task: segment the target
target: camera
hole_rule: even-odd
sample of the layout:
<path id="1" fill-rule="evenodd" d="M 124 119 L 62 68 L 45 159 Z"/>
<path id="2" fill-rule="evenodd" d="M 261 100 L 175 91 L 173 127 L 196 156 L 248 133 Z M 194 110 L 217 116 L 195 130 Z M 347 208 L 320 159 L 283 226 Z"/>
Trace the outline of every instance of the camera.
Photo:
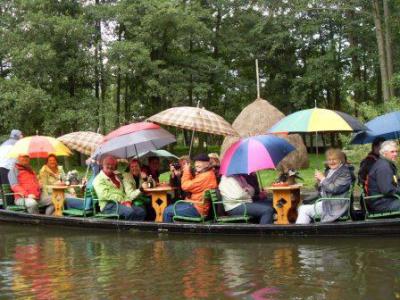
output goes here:
<path id="1" fill-rule="evenodd" d="M 180 162 L 175 162 L 171 164 L 175 170 L 180 170 L 181 168 L 180 164 L 178 163 Z"/>

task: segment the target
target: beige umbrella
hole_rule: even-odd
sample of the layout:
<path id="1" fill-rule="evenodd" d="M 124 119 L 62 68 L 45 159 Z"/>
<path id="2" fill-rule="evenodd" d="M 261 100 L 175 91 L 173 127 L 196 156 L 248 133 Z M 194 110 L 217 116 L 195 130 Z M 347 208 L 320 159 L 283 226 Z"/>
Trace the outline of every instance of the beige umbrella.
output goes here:
<path id="1" fill-rule="evenodd" d="M 203 132 L 213 134 L 226 136 L 230 135 L 234 136 L 238 135 L 237 131 L 225 120 L 220 116 L 203 108 L 183 106 L 181 107 L 174 107 L 163 111 L 154 115 L 147 119 L 149 121 L 165 125 L 177 127 L 189 130 Z M 190 147 L 190 153 L 192 148 L 193 138 Z"/>
<path id="2" fill-rule="evenodd" d="M 175 107 L 165 110 L 150 117 L 148 120 L 157 123 L 191 130 L 214 134 L 226 136 L 229 135 L 239 135 L 234 128 L 225 120 L 220 116 L 203 108 L 183 106 L 181 107 Z"/>
<path id="3" fill-rule="evenodd" d="M 73 132 L 62 136 L 57 138 L 59 140 L 69 147 L 69 148 L 90 156 L 103 140 L 104 136 L 98 133 L 87 131 L 79 131 L 77 132 Z"/>

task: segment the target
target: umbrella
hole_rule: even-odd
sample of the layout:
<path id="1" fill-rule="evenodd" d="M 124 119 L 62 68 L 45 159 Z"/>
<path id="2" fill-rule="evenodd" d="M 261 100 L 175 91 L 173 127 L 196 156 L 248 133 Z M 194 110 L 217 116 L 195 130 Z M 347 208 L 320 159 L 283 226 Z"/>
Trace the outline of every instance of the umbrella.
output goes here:
<path id="1" fill-rule="evenodd" d="M 367 128 L 355 118 L 345 113 L 339 111 L 317 108 L 313 108 L 299 111 L 289 115 L 282 119 L 269 129 L 268 133 L 296 133 L 319 132 L 350 132 L 367 130 Z"/>
<path id="2" fill-rule="evenodd" d="M 316 106 L 315 108 L 298 111 L 283 118 L 268 130 L 269 133 L 315 133 L 317 138 L 319 132 L 351 132 L 367 130 L 367 128 L 355 118 L 345 113 L 339 111 L 317 108 Z M 316 152 L 318 156 L 318 146 L 316 146 Z"/>
<path id="3" fill-rule="evenodd" d="M 227 135 L 238 135 L 238 134 L 229 123 L 220 116 L 203 108 L 182 106 L 183 107 L 174 107 L 163 111 L 148 118 L 148 120 L 157 123 L 191 130 L 214 134 L 226 136 Z"/>
<path id="4" fill-rule="evenodd" d="M 228 176 L 236 174 L 249 174 L 260 170 L 269 169 L 275 169 L 276 167 L 283 158 L 296 149 L 291 144 L 284 139 L 270 135 L 261 135 L 247 138 L 238 141 L 231 146 L 226 152 L 221 162 L 220 173 Z"/>
<path id="5" fill-rule="evenodd" d="M 379 116 L 368 122 L 364 125 L 368 128 L 368 131 L 358 132 L 353 138 L 351 142 L 353 144 L 360 144 L 373 143 L 374 139 L 379 137 L 386 140 L 393 139 L 400 139 L 400 111 L 396 111 L 380 116 Z"/>
<path id="6" fill-rule="evenodd" d="M 199 108 L 199 102 L 197 107 L 190 107 L 186 106 L 178 107 L 174 107 L 163 111 L 148 118 L 148 120 L 157 123 L 181 128 L 191 130 L 193 131 L 189 153 L 190 156 L 192 148 L 194 133 L 196 131 L 226 136 L 229 135 L 239 135 L 233 127 L 225 120 L 220 116 L 203 108 Z"/>
<path id="7" fill-rule="evenodd" d="M 162 150 L 154 150 L 148 151 L 144 153 L 140 153 L 138 156 L 142 158 L 145 157 L 149 157 L 153 156 L 167 158 L 173 158 L 178 159 L 178 157 L 171 153 L 166 150 L 160 149 Z"/>
<path id="8" fill-rule="evenodd" d="M 104 137 L 102 144 L 98 147 L 93 155 L 93 157 L 99 158 L 105 155 L 112 155 L 119 158 L 129 158 L 148 151 L 158 149 L 176 141 L 175 137 L 167 131 L 154 123 L 146 122 L 141 122 L 139 123 L 134 123 L 123 126 L 113 131 Z"/>
<path id="9" fill-rule="evenodd" d="M 71 155 L 71 151 L 60 141 L 54 138 L 47 136 L 41 136 L 37 135 L 23 138 L 16 142 L 8 155 L 10 157 L 17 157 L 20 155 L 28 155 L 32 158 L 46 158 L 49 154 L 53 154 L 57 156 L 67 156 Z"/>
<path id="10" fill-rule="evenodd" d="M 101 143 L 103 140 L 104 136 L 101 134 L 89 131 L 80 131 L 76 132 L 73 132 L 62 136 L 57 138 L 58 140 L 62 142 L 71 149 L 72 149 L 87 155 L 91 155 L 94 151 Z"/>

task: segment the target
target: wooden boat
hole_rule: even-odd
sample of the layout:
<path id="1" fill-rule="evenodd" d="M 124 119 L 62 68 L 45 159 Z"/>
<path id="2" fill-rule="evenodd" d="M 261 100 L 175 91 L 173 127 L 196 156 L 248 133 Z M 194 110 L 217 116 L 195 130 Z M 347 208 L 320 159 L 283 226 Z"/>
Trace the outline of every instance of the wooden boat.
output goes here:
<path id="1" fill-rule="evenodd" d="M 74 227 L 119 230 L 131 230 L 147 232 L 180 233 L 211 234 L 220 234 L 235 235 L 239 234 L 248 235 L 271 236 L 385 236 L 389 236 L 400 235 L 400 218 L 394 219 L 368 220 L 366 221 L 351 221 L 331 223 L 319 223 L 304 225 L 269 225 L 247 224 L 183 223 L 175 223 L 171 224 L 167 223 L 143 222 L 89 218 L 67 217 L 60 217 L 41 215 L 36 215 L 20 212 L 16 212 L 0 209 L 0 222 L 4 222 L 18 224 L 56 226 L 65 226 Z"/>

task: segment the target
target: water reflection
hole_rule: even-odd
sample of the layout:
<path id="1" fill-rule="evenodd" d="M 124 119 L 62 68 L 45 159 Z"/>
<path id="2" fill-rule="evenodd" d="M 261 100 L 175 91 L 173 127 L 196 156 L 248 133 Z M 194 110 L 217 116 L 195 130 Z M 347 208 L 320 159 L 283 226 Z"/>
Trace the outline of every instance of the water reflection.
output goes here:
<path id="1" fill-rule="evenodd" d="M 17 227 L 0 224 L 0 299 L 19 298 L 41 299 L 80 298 L 96 299 L 100 298 L 143 299 L 172 298 L 201 299 L 339 299 L 345 298 L 364 299 L 400 299 L 400 247 L 397 239 L 360 238 L 356 239 L 303 239 L 232 237 L 212 237 L 181 235 L 162 235 L 122 232 L 98 232 L 70 229 L 60 230 L 29 227 Z"/>

